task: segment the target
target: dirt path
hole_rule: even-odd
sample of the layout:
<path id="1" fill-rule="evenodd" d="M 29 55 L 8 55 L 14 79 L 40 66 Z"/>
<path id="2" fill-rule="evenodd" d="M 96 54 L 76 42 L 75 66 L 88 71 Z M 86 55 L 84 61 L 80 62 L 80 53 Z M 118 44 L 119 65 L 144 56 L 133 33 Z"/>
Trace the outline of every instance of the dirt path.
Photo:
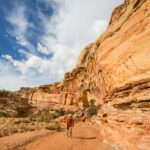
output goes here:
<path id="1" fill-rule="evenodd" d="M 20 149 L 23 150 L 114 150 L 108 145 L 103 143 L 102 141 L 103 141 L 99 134 L 99 132 L 98 125 L 79 124 L 75 126 L 73 130 L 73 137 L 67 137 L 65 131 L 59 132 L 57 132 L 42 138 L 41 139 L 27 145 L 26 147 Z"/>
<path id="2" fill-rule="evenodd" d="M 54 133 L 47 130 L 38 130 L 40 131 L 36 131 L 24 133 L 19 133 L 8 136 L 2 137 L 0 139 L 0 150 L 16 150 L 20 147 L 27 144 L 32 142 L 43 137 L 49 135 L 47 134 L 52 134 Z"/>

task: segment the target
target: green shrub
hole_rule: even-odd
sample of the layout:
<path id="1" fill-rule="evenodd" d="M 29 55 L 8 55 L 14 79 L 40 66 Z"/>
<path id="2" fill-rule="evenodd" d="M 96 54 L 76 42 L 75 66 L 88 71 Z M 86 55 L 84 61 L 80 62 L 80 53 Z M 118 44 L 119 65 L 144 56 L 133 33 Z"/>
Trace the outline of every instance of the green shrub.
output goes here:
<path id="1" fill-rule="evenodd" d="M 95 106 L 95 102 L 97 102 L 93 99 L 91 99 L 89 103 L 91 104 L 88 106 Z"/>
<path id="2" fill-rule="evenodd" d="M 49 123 L 51 120 L 55 118 L 55 114 L 51 113 L 47 114 L 43 114 L 36 116 L 36 120 L 39 122 L 45 122 Z"/>
<path id="3" fill-rule="evenodd" d="M 27 130 L 31 131 L 35 131 L 37 129 L 35 127 L 31 127 Z"/>
<path id="4" fill-rule="evenodd" d="M 64 109 L 57 109 L 50 112 L 49 110 L 45 109 L 41 110 L 39 110 L 39 112 L 35 115 L 30 116 L 30 120 L 32 121 L 45 122 L 49 123 L 51 120 L 59 117 L 65 115 L 65 113 L 66 113 Z"/>
<path id="5" fill-rule="evenodd" d="M 65 110 L 61 108 L 62 109 L 57 109 L 56 108 L 55 113 L 59 115 L 57 116 L 61 116 L 65 115 Z"/>
<path id="6" fill-rule="evenodd" d="M 16 119 L 14 123 L 16 124 L 20 124 L 21 123 L 21 119 L 17 119 L 17 121 Z"/>
<path id="7" fill-rule="evenodd" d="M 91 99 L 89 103 L 89 107 L 87 108 L 86 109 L 84 113 L 86 116 L 86 117 L 90 118 L 88 117 L 92 117 L 92 116 L 97 114 L 97 108 L 95 104 L 96 101 L 93 99 Z"/>
<path id="8" fill-rule="evenodd" d="M 44 121 L 47 122 L 51 122 L 49 121 L 55 118 L 55 115 L 51 113 L 52 114 L 48 114 L 44 116 Z"/>
<path id="9" fill-rule="evenodd" d="M 9 114 L 5 112 L 0 112 L 0 117 L 9 117 Z"/>
<path id="10" fill-rule="evenodd" d="M 53 130 L 60 131 L 61 127 L 60 128 L 60 123 L 59 122 L 55 122 L 50 125 L 46 127 L 46 129 L 51 130 Z"/>
<path id="11" fill-rule="evenodd" d="M 70 111 L 72 110 L 67 110 L 65 113 L 65 115 L 72 114 L 72 115 L 76 112 Z"/>
<path id="12" fill-rule="evenodd" d="M 26 124 L 30 123 L 29 119 L 25 118 L 27 119 L 23 118 L 22 118 L 15 120 L 14 124 L 15 122 L 15 124 L 28 123 Z"/>
<path id="13" fill-rule="evenodd" d="M 21 119 L 21 123 L 29 123 L 31 122 L 27 119 Z"/>

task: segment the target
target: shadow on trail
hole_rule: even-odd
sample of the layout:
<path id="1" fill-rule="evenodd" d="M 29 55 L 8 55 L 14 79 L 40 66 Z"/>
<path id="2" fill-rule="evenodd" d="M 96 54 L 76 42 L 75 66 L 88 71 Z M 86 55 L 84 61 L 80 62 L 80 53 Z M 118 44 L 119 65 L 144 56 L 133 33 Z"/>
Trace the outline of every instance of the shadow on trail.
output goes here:
<path id="1" fill-rule="evenodd" d="M 83 137 L 77 136 L 73 136 L 72 139 L 76 139 L 89 140 L 93 140 L 98 138 L 96 137 Z"/>

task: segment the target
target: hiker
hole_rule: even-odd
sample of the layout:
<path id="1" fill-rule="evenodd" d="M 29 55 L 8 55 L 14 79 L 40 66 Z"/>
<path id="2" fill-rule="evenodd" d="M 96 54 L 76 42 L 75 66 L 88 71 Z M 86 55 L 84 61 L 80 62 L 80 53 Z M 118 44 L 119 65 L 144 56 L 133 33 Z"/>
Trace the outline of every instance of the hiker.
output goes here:
<path id="1" fill-rule="evenodd" d="M 72 115 L 70 113 L 67 117 L 66 121 L 67 129 L 67 136 L 72 136 L 72 129 L 74 125 L 74 119 Z"/>

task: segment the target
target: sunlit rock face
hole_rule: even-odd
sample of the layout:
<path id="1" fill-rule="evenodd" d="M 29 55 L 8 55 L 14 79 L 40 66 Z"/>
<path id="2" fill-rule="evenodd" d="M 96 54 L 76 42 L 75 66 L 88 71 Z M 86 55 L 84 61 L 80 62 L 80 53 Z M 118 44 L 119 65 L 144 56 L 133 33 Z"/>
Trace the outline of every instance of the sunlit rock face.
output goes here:
<path id="1" fill-rule="evenodd" d="M 78 59 L 76 68 L 70 72 L 66 73 L 63 81 L 55 84 L 42 86 L 34 89 L 21 90 L 23 94 L 23 97 L 27 97 L 36 104 L 44 102 L 53 102 L 60 103 L 64 105 L 77 105 L 83 102 L 85 106 L 88 100 L 93 98 L 100 104 L 109 103 L 107 102 L 116 103 L 125 103 L 129 101 L 139 101 L 137 102 L 148 100 L 149 98 L 148 90 L 149 92 L 150 66 L 149 60 L 150 56 L 150 52 L 149 48 L 150 44 L 150 32 L 149 15 L 150 11 L 149 9 L 150 5 L 148 0 L 125 0 L 125 3 L 117 7 L 112 14 L 110 24 L 106 32 L 101 36 L 93 43 L 89 45 L 83 49 Z"/>
<path id="2" fill-rule="evenodd" d="M 87 82 L 89 86 L 87 86 L 90 95 L 94 95 L 97 102 L 102 105 L 98 115 L 104 120 L 100 123 L 101 127 L 100 131 L 103 135 L 106 142 L 111 143 L 114 148 L 117 149 L 146 150 L 150 149 L 150 88 L 150 42 L 150 0 L 131 0 L 115 9 L 111 20 L 110 25 L 107 30 L 92 46 L 87 54 L 87 50 L 81 53 L 86 55 L 80 56 L 78 66 L 83 65 L 87 70 L 86 74 L 89 78 L 84 82 Z"/>
<path id="3" fill-rule="evenodd" d="M 139 85 L 146 81 L 147 85 L 149 80 L 150 70 L 150 65 L 149 61 L 150 55 L 150 49 L 149 51 L 150 41 L 149 43 L 150 38 L 149 27 L 150 27 L 149 20 L 150 22 L 149 15 L 150 11 L 149 10 L 149 1 L 134 1 L 130 1 L 128 5 L 124 4 L 118 7 L 113 13 L 112 19 L 110 25 L 107 30 L 96 42 L 91 45 L 90 50 L 85 49 L 81 54 L 77 66 L 85 67 L 87 77 L 86 84 L 88 84 L 87 88 L 90 89 L 90 93 L 92 93 L 97 96 L 99 102 L 112 101 L 113 95 L 117 95 L 123 91 L 127 88 L 133 89 L 135 87 L 139 84 Z M 121 10 L 119 12 L 118 9 L 123 9 L 124 14 Z M 139 96 L 141 94 L 138 92 Z"/>
<path id="4" fill-rule="evenodd" d="M 102 35 L 93 43 L 83 49 L 78 59 L 76 67 L 70 72 L 66 73 L 63 81 L 55 84 L 42 86 L 34 89 L 21 90 L 23 97 L 28 98 L 31 104 L 37 107 L 50 107 L 54 104 L 59 107 L 67 107 L 72 106 L 72 108 L 87 107 L 89 99 L 95 99 L 97 104 L 102 105 L 98 115 L 100 119 L 100 131 L 104 137 L 106 142 L 111 144 L 116 149 L 122 150 L 126 149 L 133 150 L 150 150 L 150 81 L 150 0 L 125 0 L 124 4 L 116 8 L 112 14 L 109 26 L 106 32 Z"/>

